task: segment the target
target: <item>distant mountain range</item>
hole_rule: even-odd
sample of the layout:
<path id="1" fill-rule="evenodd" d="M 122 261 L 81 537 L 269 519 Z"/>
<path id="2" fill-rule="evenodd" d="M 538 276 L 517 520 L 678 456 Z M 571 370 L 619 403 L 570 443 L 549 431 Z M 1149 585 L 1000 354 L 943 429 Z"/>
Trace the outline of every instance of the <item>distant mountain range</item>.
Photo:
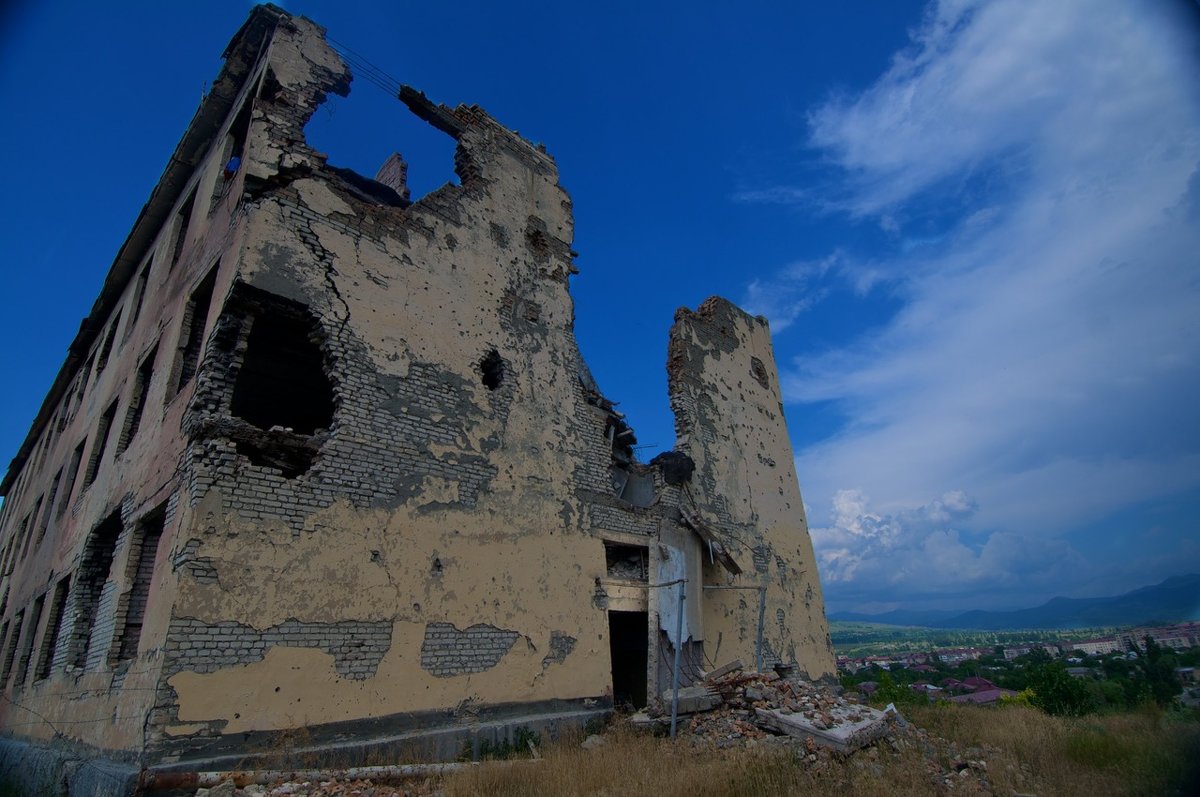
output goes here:
<path id="1" fill-rule="evenodd" d="M 950 629 L 978 630 L 1062 629 L 1096 627 L 1142 625 L 1200 619 L 1200 573 L 1170 577 L 1157 585 L 1140 588 L 1117 596 L 1076 599 L 1057 597 L 1037 607 L 1011 611 L 989 611 L 977 610 L 965 612 L 926 610 L 899 610 L 873 615 L 845 612 L 829 614 L 831 620 Z"/>

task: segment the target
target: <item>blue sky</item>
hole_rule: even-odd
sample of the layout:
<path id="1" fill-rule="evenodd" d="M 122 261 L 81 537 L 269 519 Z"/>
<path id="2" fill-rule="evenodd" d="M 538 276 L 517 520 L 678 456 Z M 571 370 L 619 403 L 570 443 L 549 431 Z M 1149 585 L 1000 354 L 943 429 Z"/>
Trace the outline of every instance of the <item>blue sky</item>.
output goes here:
<path id="1" fill-rule="evenodd" d="M 1111 594 L 1200 568 L 1200 45 L 1197 6 L 1184 0 L 1059 0 L 1055 2 L 627 3 L 323 3 L 291 1 L 285 7 L 324 24 L 332 38 L 441 103 L 477 103 L 554 154 L 575 206 L 580 275 L 573 281 L 579 342 L 601 385 L 630 417 L 647 456 L 674 443 L 663 368 L 673 310 L 718 293 L 770 318 L 798 469 L 830 609 L 1019 607 L 1057 595 Z M 118 248 L 219 65 L 219 54 L 250 8 L 245 2 L 15 4 L 0 11 L 0 160 L 8 189 L 1 196 L 6 285 L 0 296 L 1 459 L 14 455 Z M 319 109 L 307 134 L 335 163 L 370 175 L 393 149 L 410 160 L 417 193 L 452 178 L 449 141 L 410 116 L 400 104 L 360 77 L 348 97 Z"/>

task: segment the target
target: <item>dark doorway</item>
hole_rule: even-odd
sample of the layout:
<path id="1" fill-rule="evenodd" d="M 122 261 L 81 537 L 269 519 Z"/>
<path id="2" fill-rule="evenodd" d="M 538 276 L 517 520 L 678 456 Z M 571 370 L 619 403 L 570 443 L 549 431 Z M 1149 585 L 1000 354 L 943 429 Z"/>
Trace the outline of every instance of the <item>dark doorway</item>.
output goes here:
<path id="1" fill-rule="evenodd" d="M 608 611 L 614 704 L 619 707 L 627 703 L 637 709 L 644 708 L 647 704 L 648 622 L 647 612 Z"/>

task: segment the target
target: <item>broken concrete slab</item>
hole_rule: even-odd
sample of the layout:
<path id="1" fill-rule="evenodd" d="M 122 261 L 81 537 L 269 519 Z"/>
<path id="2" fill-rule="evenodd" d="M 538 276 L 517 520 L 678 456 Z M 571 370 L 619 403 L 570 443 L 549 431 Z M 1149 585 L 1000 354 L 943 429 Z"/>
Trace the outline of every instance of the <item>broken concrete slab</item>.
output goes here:
<path id="1" fill-rule="evenodd" d="M 834 723 L 828 723 L 820 715 L 810 718 L 802 713 L 795 713 L 784 710 L 759 708 L 755 710 L 757 724 L 768 729 L 800 739 L 811 739 L 817 744 L 842 753 L 851 753 L 888 734 L 888 726 L 884 712 L 864 706 L 855 706 L 851 708 L 835 708 L 829 713 L 834 714 Z"/>
<path id="2" fill-rule="evenodd" d="M 722 700 L 720 695 L 711 691 L 705 686 L 690 686 L 678 689 L 678 713 L 682 715 L 712 710 L 721 704 Z M 672 701 L 673 695 L 671 690 L 667 690 L 662 694 L 663 704 L 669 706 Z"/>
<path id="3" fill-rule="evenodd" d="M 705 681 L 712 681 L 730 673 L 744 669 L 744 664 L 741 659 L 736 659 L 707 673 L 703 676 Z"/>

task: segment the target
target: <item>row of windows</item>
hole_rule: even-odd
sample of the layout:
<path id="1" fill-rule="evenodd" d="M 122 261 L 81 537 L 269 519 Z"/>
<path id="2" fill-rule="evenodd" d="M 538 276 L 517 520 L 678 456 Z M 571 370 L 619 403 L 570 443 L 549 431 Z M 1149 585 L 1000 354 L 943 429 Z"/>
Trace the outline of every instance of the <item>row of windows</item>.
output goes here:
<path id="1" fill-rule="evenodd" d="M 87 436 L 75 447 L 67 465 L 56 473 L 47 492 L 36 499 L 31 510 L 23 517 L 0 554 L 0 575 L 8 577 L 19 562 L 40 545 L 51 522 L 51 516 L 60 520 L 70 505 L 75 486 L 82 470 L 81 493 L 89 488 L 106 462 L 105 454 L 116 427 L 118 400 L 114 398 L 98 421 L 91 439 L 93 443 L 84 466 L 84 455 L 88 441 Z M 205 321 L 209 313 L 217 268 L 214 266 L 190 298 L 185 311 L 178 349 L 178 364 L 174 370 L 178 375 L 164 399 L 169 401 L 190 382 L 196 371 L 202 346 Z M 156 344 L 141 362 L 135 376 L 115 446 L 114 460 L 123 454 L 139 431 L 152 381 L 158 352 Z"/>
<path id="2" fill-rule="evenodd" d="M 220 138 L 205 167 L 212 176 L 213 190 L 201 209 L 196 210 L 199 185 L 194 186 L 175 213 L 169 226 L 169 249 L 156 244 L 137 273 L 129 300 L 117 309 L 46 429 L 0 510 L 0 529 L 8 529 L 10 508 L 19 503 L 29 477 L 40 472 L 60 435 L 74 421 L 90 387 L 94 387 L 112 359 L 114 349 L 119 353 L 134 331 L 146 302 L 152 269 L 162 252 L 169 251 L 169 275 L 179 263 L 194 222 L 201 212 L 210 216 L 227 191 L 242 161 L 251 118 L 252 100 L 247 97 L 225 136 Z M 193 324 L 185 318 L 183 344 L 190 350 L 180 358 L 176 383 L 168 394 L 169 399 L 189 382 L 194 372 L 199 349 L 203 342 L 203 323 Z M 89 466 L 99 467 L 103 450 L 101 446 L 89 459 Z M 143 368 L 153 364 L 155 349 L 143 361 L 137 377 L 141 380 Z M 134 388 L 134 403 L 142 402 L 143 386 Z M 108 429 L 97 429 L 98 436 L 103 438 Z M 108 418 L 106 426 L 111 427 L 114 418 Z M 110 405 L 107 411 L 115 413 L 115 405 Z M 125 442 L 136 432 L 136 424 Z M 140 407 L 135 420 L 140 423 Z M 84 478 L 85 486 L 90 483 L 90 478 Z M 207 287 L 211 297 L 211 281 Z"/>
<path id="3" fill-rule="evenodd" d="M 114 513 L 92 531 L 85 546 L 83 558 L 76 572 L 59 577 L 52 590 L 43 593 L 0 627 L 3 655 L 0 665 L 0 689 L 40 680 L 68 667 L 77 670 L 94 670 L 103 665 L 114 666 L 137 656 L 149 596 L 153 570 L 166 519 L 165 504 L 150 512 L 137 526 L 132 534 L 124 535 L 119 513 Z M 118 601 L 111 598 L 119 543 L 126 538 L 126 581 L 131 587 Z M 113 630 L 110 639 L 101 631 Z M 0 605 L 0 614 L 8 608 Z M 7 603 L 7 589 L 2 602 Z"/>

